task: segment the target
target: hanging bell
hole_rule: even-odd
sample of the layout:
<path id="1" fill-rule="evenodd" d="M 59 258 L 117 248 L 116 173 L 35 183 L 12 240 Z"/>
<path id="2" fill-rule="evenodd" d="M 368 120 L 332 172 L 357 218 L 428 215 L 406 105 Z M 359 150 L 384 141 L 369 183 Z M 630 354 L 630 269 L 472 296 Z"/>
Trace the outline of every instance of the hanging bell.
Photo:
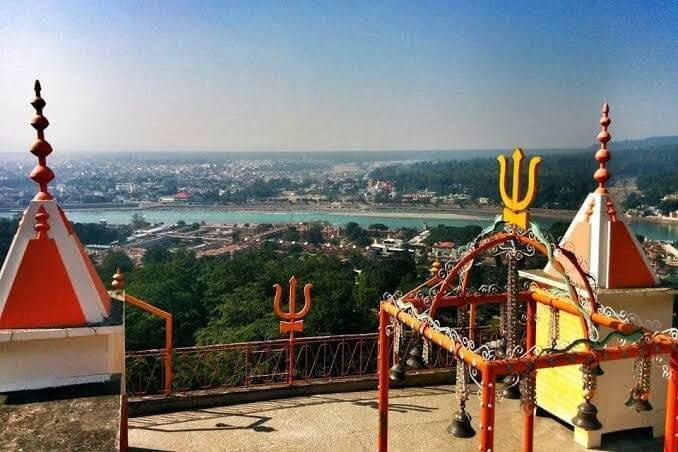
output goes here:
<path id="1" fill-rule="evenodd" d="M 597 417 L 597 408 L 588 400 L 578 406 L 578 413 L 571 421 L 574 425 L 587 431 L 593 431 L 602 429 L 602 425 Z"/>
<path id="2" fill-rule="evenodd" d="M 460 410 L 455 412 L 453 416 L 453 420 L 451 424 L 447 430 L 449 434 L 457 438 L 470 438 L 474 436 L 476 432 L 471 425 L 471 417 L 462 407 Z"/>
<path id="3" fill-rule="evenodd" d="M 636 391 L 632 391 L 625 403 L 626 406 L 635 410 L 638 412 L 644 412 L 651 411 L 653 408 L 648 399 L 647 395 L 636 395 L 634 392 Z"/>
<path id="4" fill-rule="evenodd" d="M 407 367 L 414 369 L 420 368 L 424 367 L 424 364 L 422 356 L 422 348 L 421 343 L 417 343 L 411 348 L 409 353 L 409 357 L 406 362 Z"/>
<path id="5" fill-rule="evenodd" d="M 389 371 L 389 378 L 392 382 L 396 383 L 400 383 L 404 381 L 406 377 L 406 368 L 401 358 L 397 363 L 392 366 Z"/>
<path id="6" fill-rule="evenodd" d="M 495 346 L 495 359 L 500 360 L 502 360 L 506 358 L 505 345 L 505 341 L 502 339 L 500 339 L 496 341 Z"/>
<path id="7" fill-rule="evenodd" d="M 640 398 L 638 399 L 634 399 L 630 406 L 630 407 L 634 409 L 638 412 L 645 412 L 650 411 L 654 408 L 652 406 L 647 399 L 644 399 Z"/>
<path id="8" fill-rule="evenodd" d="M 504 377 L 503 382 L 505 386 L 502 390 L 502 394 L 506 399 L 517 400 L 521 398 L 521 395 L 519 385 L 516 381 L 517 376 L 508 375 Z"/>
<path id="9" fill-rule="evenodd" d="M 599 363 L 594 365 L 591 368 L 591 374 L 596 377 L 603 376 L 604 374 L 604 372 L 602 368 Z"/>

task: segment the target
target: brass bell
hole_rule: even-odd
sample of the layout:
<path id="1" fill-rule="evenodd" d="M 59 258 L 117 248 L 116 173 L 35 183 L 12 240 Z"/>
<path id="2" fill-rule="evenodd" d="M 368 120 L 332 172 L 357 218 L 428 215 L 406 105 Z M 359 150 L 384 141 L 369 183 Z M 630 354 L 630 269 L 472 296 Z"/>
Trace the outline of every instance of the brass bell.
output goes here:
<path id="1" fill-rule="evenodd" d="M 422 356 L 422 347 L 420 343 L 417 343 L 411 348 L 409 353 L 409 357 L 406 362 L 406 365 L 410 368 L 415 369 L 424 367 L 424 364 Z"/>
<path id="2" fill-rule="evenodd" d="M 497 346 L 495 350 L 495 359 L 500 360 L 502 360 L 506 358 L 505 345 L 505 343 L 503 339 L 499 339 L 497 342 Z"/>
<path id="3" fill-rule="evenodd" d="M 517 400 L 521 398 L 520 387 L 519 389 L 519 384 L 517 384 L 515 380 L 515 376 L 508 375 L 504 377 L 503 382 L 505 386 L 502 390 L 502 394 L 506 399 Z"/>
<path id="4" fill-rule="evenodd" d="M 460 410 L 455 412 L 453 416 L 453 420 L 451 424 L 447 430 L 449 434 L 457 438 L 470 438 L 474 436 L 476 432 L 471 425 L 471 418 L 469 414 L 461 406 Z"/>
<path id="5" fill-rule="evenodd" d="M 389 371 L 389 378 L 392 382 L 396 383 L 400 383 L 404 381 L 406 377 L 406 368 L 401 358 L 397 363 L 392 366 Z"/>
<path id="6" fill-rule="evenodd" d="M 634 391 L 631 391 L 630 397 L 626 400 L 625 405 L 630 408 L 634 409 L 638 412 L 644 412 L 651 411 L 653 408 L 646 396 L 645 398 L 641 395 L 634 394 Z"/>
<path id="7" fill-rule="evenodd" d="M 591 374 L 596 377 L 603 376 L 604 374 L 604 370 L 603 372 L 602 368 L 599 363 L 594 365 L 591 368 Z"/>
<path id="8" fill-rule="evenodd" d="M 574 425 L 583 429 L 583 430 L 590 431 L 600 430 L 603 427 L 597 417 L 597 408 L 588 400 L 578 406 L 578 413 L 571 421 Z"/>

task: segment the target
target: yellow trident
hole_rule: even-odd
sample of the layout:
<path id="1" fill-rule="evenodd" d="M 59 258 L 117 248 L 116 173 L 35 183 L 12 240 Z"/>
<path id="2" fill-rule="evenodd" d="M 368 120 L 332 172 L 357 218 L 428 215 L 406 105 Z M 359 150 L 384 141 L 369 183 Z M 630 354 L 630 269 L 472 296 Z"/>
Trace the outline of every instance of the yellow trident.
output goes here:
<path id="1" fill-rule="evenodd" d="M 516 148 L 512 154 L 513 164 L 512 189 L 512 196 L 508 195 L 506 188 L 507 158 L 503 155 L 499 155 L 497 159 L 499 163 L 499 190 L 504 207 L 503 212 L 503 220 L 508 223 L 516 225 L 523 229 L 527 229 L 528 222 L 529 222 L 527 209 L 533 202 L 536 196 L 537 184 L 537 173 L 538 167 L 542 161 L 542 157 L 536 156 L 530 159 L 528 171 L 528 176 L 527 191 L 521 200 L 521 184 L 522 164 L 525 157 L 522 149 Z"/>
<path id="2" fill-rule="evenodd" d="M 293 332 L 303 332 L 303 319 L 309 312 L 311 308 L 311 292 L 312 284 L 306 284 L 304 287 L 304 305 L 301 311 L 296 312 L 296 294 L 297 278 L 293 275 L 289 282 L 289 292 L 288 313 L 282 311 L 281 306 L 282 288 L 279 283 L 274 285 L 275 290 L 274 305 L 275 312 L 282 320 L 280 322 L 280 332 L 283 333 L 289 332 L 293 338 Z"/>

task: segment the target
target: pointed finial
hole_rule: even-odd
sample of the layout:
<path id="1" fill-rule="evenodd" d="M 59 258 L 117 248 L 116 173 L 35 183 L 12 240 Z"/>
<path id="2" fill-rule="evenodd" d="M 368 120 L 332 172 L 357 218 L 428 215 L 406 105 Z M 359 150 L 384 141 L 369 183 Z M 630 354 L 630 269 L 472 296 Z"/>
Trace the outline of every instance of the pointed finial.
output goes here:
<path id="1" fill-rule="evenodd" d="M 38 211 L 38 212 L 34 217 L 36 221 L 34 228 L 37 233 L 37 239 L 47 239 L 47 232 L 50 228 L 50 227 L 47 221 L 50 215 L 45 210 L 44 206 L 41 206 Z"/>
<path id="2" fill-rule="evenodd" d="M 442 265 L 437 256 L 436 257 L 436 258 L 434 262 L 433 262 L 430 270 L 433 277 L 436 277 Z"/>
<path id="3" fill-rule="evenodd" d="M 46 158 L 52 151 L 52 147 L 44 138 L 44 129 L 48 127 L 49 123 L 46 117 L 44 117 L 42 112 L 46 104 L 45 100 L 41 96 L 41 86 L 39 80 L 36 80 L 34 85 L 35 97 L 31 104 L 36 110 L 36 116 L 32 119 L 31 124 L 37 132 L 37 139 L 31 147 L 30 152 L 38 158 L 38 163 L 35 168 L 31 171 L 30 176 L 33 180 L 39 184 L 39 190 L 34 199 L 37 200 L 48 200 L 53 198 L 48 191 L 48 183 L 54 179 L 54 174 L 51 169 L 47 166 Z"/>
<path id="4" fill-rule="evenodd" d="M 123 273 L 120 268 L 117 268 L 116 272 L 113 276 L 112 286 L 114 290 L 123 290 L 125 287 L 125 278 Z"/>
<path id="5" fill-rule="evenodd" d="M 609 171 L 606 166 L 607 162 L 611 159 L 611 154 L 607 147 L 607 143 L 611 140 L 611 136 L 608 130 L 611 123 L 609 116 L 609 105 L 604 102 L 602 109 L 602 115 L 600 119 L 601 131 L 596 138 L 600 144 L 600 147 L 594 156 L 599 163 L 599 167 L 594 174 L 594 178 L 598 183 L 597 193 L 608 194 L 605 184 L 611 176 Z"/>

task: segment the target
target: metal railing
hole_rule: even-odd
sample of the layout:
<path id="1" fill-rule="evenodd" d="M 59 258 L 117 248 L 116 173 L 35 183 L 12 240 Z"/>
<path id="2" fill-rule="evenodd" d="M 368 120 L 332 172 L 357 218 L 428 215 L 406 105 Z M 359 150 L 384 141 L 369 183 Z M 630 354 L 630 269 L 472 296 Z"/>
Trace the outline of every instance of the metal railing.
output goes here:
<path id="1" fill-rule="evenodd" d="M 290 351 L 288 339 L 177 348 L 173 352 L 170 393 L 184 393 L 190 391 L 222 389 L 245 390 L 262 386 L 284 386 L 300 382 L 328 382 L 351 378 L 373 378 L 377 372 L 377 333 L 298 338 L 293 345 L 294 364 L 290 380 L 288 376 L 287 356 Z M 166 393 L 166 349 L 128 352 L 126 356 L 126 381 L 128 396 L 157 395 Z M 450 353 L 436 346 L 432 346 L 429 355 L 428 369 L 444 369 L 452 367 L 455 359 Z M 475 332 L 485 342 L 492 340 L 497 335 L 494 328 L 481 328 Z M 409 350 L 413 339 L 409 335 L 402 350 Z"/>

